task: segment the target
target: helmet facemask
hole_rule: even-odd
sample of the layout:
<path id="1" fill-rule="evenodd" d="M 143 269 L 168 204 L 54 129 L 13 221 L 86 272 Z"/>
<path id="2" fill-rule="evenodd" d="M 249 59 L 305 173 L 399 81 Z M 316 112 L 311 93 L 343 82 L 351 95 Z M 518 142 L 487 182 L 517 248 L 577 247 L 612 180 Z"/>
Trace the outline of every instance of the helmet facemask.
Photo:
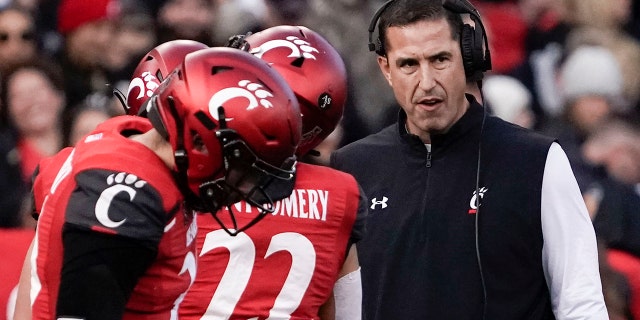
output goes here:
<path id="1" fill-rule="evenodd" d="M 268 187 L 278 180 L 283 181 L 291 180 L 294 176 L 296 162 L 295 157 L 290 157 L 283 163 L 282 168 L 276 167 L 260 159 L 241 138 L 235 130 L 226 127 L 223 107 L 219 108 L 221 129 L 215 131 L 223 152 L 225 177 L 204 183 L 200 187 L 200 196 L 208 212 L 211 212 L 216 220 L 227 233 L 234 236 L 252 226 L 268 214 L 274 212 L 274 202 L 271 192 L 266 191 Z M 258 209 L 258 214 L 250 222 L 239 228 L 231 206 L 240 201 L 244 201 Z M 231 226 L 226 225 L 218 215 L 224 206 L 228 209 Z M 287 189 L 276 194 L 276 199 L 282 198 L 281 194 L 286 195 L 290 194 L 293 188 L 292 182 Z M 275 185 L 282 185 L 280 182 Z"/>

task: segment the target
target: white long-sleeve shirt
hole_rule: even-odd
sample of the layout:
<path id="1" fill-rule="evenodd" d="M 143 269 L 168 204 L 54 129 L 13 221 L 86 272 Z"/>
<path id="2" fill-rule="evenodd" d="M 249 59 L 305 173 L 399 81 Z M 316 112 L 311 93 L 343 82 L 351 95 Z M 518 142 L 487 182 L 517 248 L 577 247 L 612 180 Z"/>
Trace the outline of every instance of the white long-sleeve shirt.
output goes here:
<path id="1" fill-rule="evenodd" d="M 541 218 L 544 242 L 543 249 L 543 267 L 550 292 L 553 311 L 558 320 L 573 319 L 609 319 L 604 301 L 600 279 L 597 247 L 595 233 L 585 204 L 565 153 L 557 143 L 553 143 L 550 148 L 547 159 L 543 176 Z"/>

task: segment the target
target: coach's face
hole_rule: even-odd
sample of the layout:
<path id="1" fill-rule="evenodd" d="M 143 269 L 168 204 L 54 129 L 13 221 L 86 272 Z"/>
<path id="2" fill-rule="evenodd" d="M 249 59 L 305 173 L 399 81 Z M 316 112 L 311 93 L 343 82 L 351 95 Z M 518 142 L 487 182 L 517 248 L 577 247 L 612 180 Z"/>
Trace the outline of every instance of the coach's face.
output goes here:
<path id="1" fill-rule="evenodd" d="M 445 18 L 432 21 L 420 21 L 404 26 L 393 26 L 386 29 L 386 57 L 378 57 L 378 63 L 383 73 L 393 90 L 396 99 L 407 114 L 407 127 L 412 134 L 416 134 L 426 143 L 430 143 L 430 134 L 446 132 L 465 112 L 470 104 L 465 98 L 466 81 L 459 42 L 452 37 L 450 27 Z"/>

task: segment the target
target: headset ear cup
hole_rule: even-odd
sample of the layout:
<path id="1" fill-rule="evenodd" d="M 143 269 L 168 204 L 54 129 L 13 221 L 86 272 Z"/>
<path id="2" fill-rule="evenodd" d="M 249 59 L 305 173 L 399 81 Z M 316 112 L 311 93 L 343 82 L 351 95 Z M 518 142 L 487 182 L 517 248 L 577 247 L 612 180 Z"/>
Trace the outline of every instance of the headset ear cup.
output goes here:
<path id="1" fill-rule="evenodd" d="M 474 56 L 475 37 L 474 28 L 468 24 L 464 24 L 462 28 L 461 36 L 460 41 L 462 58 L 466 77 L 469 78 L 474 75 L 476 67 L 475 63 Z"/>
<path id="2" fill-rule="evenodd" d="M 380 56 L 384 56 L 385 54 L 385 50 L 381 41 L 379 37 L 376 40 L 376 48 L 375 52 Z"/>

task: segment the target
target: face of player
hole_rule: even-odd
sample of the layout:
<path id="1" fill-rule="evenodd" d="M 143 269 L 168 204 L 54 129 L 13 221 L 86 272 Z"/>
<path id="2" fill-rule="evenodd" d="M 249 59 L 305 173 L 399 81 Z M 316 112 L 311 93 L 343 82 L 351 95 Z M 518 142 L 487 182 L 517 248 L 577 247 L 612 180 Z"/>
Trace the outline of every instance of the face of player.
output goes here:
<path id="1" fill-rule="evenodd" d="M 444 18 L 432 21 L 420 21 L 404 26 L 395 26 L 387 28 L 386 57 L 379 57 L 378 61 L 380 68 L 393 90 L 396 99 L 407 115 L 407 127 L 411 133 L 419 136 L 426 143 L 430 143 L 430 134 L 446 132 L 464 113 L 468 108 L 469 104 L 465 97 L 466 81 L 459 42 L 452 37 L 450 27 Z"/>

